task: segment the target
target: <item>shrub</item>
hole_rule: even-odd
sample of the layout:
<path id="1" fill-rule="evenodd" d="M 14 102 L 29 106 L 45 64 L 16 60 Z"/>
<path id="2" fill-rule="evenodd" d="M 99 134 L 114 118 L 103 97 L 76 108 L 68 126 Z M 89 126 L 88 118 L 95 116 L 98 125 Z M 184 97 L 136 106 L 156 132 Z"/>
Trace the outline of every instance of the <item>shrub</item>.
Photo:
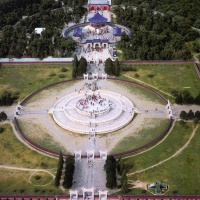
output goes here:
<path id="1" fill-rule="evenodd" d="M 40 180 L 41 178 L 41 176 L 40 175 L 36 175 L 35 178 L 35 180 Z"/>
<path id="2" fill-rule="evenodd" d="M 133 76 L 136 78 L 140 77 L 141 76 L 137 73 Z"/>
<path id="3" fill-rule="evenodd" d="M 63 67 L 61 70 L 61 72 L 67 72 L 68 70 L 67 69 Z"/>
<path id="4" fill-rule="evenodd" d="M 57 75 L 55 73 L 51 73 L 50 75 L 49 73 L 49 77 L 52 77 Z"/>
<path id="5" fill-rule="evenodd" d="M 0 133 L 3 133 L 4 129 L 3 127 L 0 127 Z"/>
<path id="6" fill-rule="evenodd" d="M 154 77 L 154 74 L 148 74 L 147 77 L 152 78 Z"/>
<path id="7" fill-rule="evenodd" d="M 59 77 L 60 78 L 64 78 L 67 77 L 63 74 L 60 74 Z"/>

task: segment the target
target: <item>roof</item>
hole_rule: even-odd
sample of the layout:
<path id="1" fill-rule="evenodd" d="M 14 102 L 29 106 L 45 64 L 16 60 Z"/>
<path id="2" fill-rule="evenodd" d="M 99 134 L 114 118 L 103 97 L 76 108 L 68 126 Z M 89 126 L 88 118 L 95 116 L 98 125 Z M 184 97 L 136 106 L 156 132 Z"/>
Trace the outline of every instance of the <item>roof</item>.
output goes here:
<path id="1" fill-rule="evenodd" d="M 92 23 L 104 23 L 108 21 L 108 19 L 104 17 L 97 12 L 93 17 L 89 18 L 89 20 L 88 21 Z"/>
<path id="2" fill-rule="evenodd" d="M 106 39 L 103 40 L 99 39 L 95 39 L 91 40 L 86 40 L 86 43 L 108 43 L 108 40 Z"/>
<path id="3" fill-rule="evenodd" d="M 109 1 L 107 0 L 88 0 L 88 5 L 109 5 Z"/>
<path id="4" fill-rule="evenodd" d="M 121 36 L 122 34 L 121 28 L 117 27 L 116 26 L 113 30 L 113 35 L 116 36 Z"/>
<path id="5" fill-rule="evenodd" d="M 46 30 L 44 29 L 46 28 L 35 28 L 34 30 L 36 34 L 40 34 L 41 36 L 42 31 Z"/>
<path id="6" fill-rule="evenodd" d="M 75 28 L 73 34 L 74 37 L 81 37 L 82 33 L 82 29 L 78 28 Z"/>

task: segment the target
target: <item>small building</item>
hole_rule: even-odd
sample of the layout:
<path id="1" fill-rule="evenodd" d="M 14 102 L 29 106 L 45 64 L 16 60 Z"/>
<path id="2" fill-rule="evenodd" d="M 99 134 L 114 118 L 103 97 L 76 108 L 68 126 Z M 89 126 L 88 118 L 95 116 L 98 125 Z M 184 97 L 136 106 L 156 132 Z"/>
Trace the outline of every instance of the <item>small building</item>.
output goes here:
<path id="1" fill-rule="evenodd" d="M 35 28 L 34 30 L 36 34 L 40 35 L 41 37 L 41 33 L 46 29 L 44 28 Z"/>
<path id="2" fill-rule="evenodd" d="M 88 10 L 90 11 L 95 10 L 93 11 L 104 10 L 110 10 L 111 2 L 111 0 L 88 0 Z"/>
<path id="3" fill-rule="evenodd" d="M 90 21 L 90 26 L 94 27 L 95 28 L 100 28 L 105 26 L 107 21 L 108 21 L 108 19 L 104 17 L 97 12 L 94 16 L 88 19 L 89 23 Z"/>

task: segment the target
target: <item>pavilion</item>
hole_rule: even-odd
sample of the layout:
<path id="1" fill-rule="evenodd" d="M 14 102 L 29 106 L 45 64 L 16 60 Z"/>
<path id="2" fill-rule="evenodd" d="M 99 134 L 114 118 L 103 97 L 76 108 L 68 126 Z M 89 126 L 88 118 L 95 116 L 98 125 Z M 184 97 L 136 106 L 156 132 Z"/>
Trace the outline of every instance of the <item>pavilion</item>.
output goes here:
<path id="1" fill-rule="evenodd" d="M 108 21 L 108 19 L 104 17 L 97 12 L 94 16 L 88 19 L 89 23 L 90 21 L 90 26 L 92 26 L 94 28 L 100 28 L 105 26 L 107 21 Z"/>
<path id="2" fill-rule="evenodd" d="M 90 11 L 95 10 L 93 11 L 104 10 L 110 10 L 111 2 L 111 0 L 88 0 L 88 10 Z"/>

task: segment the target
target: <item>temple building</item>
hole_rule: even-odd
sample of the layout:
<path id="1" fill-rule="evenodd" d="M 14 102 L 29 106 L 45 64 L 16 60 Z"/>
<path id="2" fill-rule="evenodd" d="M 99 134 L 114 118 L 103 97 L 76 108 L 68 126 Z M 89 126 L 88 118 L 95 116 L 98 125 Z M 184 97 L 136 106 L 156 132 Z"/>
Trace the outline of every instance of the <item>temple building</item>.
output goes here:
<path id="1" fill-rule="evenodd" d="M 90 21 L 90 26 L 94 27 L 95 28 L 100 28 L 105 26 L 107 21 L 108 21 L 108 19 L 104 17 L 97 12 L 94 16 L 88 19 L 89 23 Z"/>
<path id="2" fill-rule="evenodd" d="M 93 11 L 104 10 L 110 10 L 111 2 L 111 0 L 88 0 L 88 10 L 90 11 L 95 10 Z"/>

